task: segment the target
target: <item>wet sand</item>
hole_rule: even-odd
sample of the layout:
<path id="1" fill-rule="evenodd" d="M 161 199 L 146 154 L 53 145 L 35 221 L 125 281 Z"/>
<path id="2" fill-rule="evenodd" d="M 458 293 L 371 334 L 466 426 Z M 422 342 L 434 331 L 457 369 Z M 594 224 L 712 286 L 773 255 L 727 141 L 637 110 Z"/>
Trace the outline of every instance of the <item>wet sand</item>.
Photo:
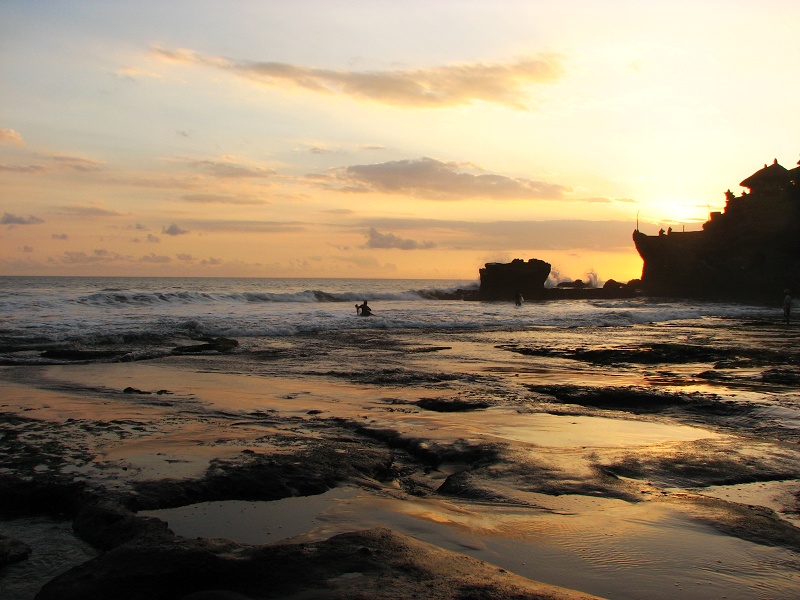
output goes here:
<path id="1" fill-rule="evenodd" d="M 247 574 L 239 588 L 220 575 L 228 590 L 250 597 L 344 597 L 370 588 L 373 597 L 509 597 L 510 585 L 522 598 L 569 589 L 608 598 L 795 598 L 800 588 L 800 530 L 797 526 L 800 483 L 800 403 L 796 328 L 709 320 L 701 325 L 468 333 L 380 331 L 367 338 L 343 335 L 256 342 L 235 352 L 166 357 L 147 361 L 0 367 L 3 458 L 0 467 L 4 532 L 20 540 L 44 518 L 76 521 L 75 552 L 63 552 L 65 574 L 45 586 L 40 598 L 90 597 L 89 577 L 118 586 L 136 582 L 135 548 L 163 558 L 166 547 L 178 547 L 201 563 L 204 557 L 241 553 L 254 562 L 255 548 L 314 548 L 320 556 L 361 543 L 403 559 L 379 574 L 367 558 L 363 569 L 336 571 L 267 589 Z M 394 590 L 370 587 L 377 581 L 397 581 L 421 560 L 439 561 L 435 577 L 444 577 L 453 555 L 474 559 L 448 591 L 428 589 L 422 574 Z M 5 567 L 0 583 L 3 598 L 31 598 L 38 589 L 13 587 L 32 567 L 24 561 Z M 188 583 L 161 596 L 147 588 L 129 597 L 178 597 L 206 589 Z M 463 574 L 485 563 L 480 595 Z M 99 533 L 97 523 L 125 523 L 126 530 Z M 119 574 L 122 564 L 131 568 L 128 581 Z M 210 545 L 195 538 L 231 540 Z M 152 525 L 156 516 L 172 533 Z M 359 539 L 347 535 L 370 530 Z"/>

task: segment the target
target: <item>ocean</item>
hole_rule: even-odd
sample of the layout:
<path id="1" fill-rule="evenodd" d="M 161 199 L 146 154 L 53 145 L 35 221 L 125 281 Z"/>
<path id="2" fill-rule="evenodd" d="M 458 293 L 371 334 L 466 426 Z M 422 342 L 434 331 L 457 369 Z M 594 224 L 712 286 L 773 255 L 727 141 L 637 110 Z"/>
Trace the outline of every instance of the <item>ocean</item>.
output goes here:
<path id="1" fill-rule="evenodd" d="M 640 324 L 699 320 L 708 318 L 769 319 L 778 314 L 777 308 L 733 303 L 679 301 L 641 298 L 612 300 L 566 300 L 525 303 L 520 308 L 511 303 L 441 299 L 459 289 L 474 289 L 479 285 L 474 281 L 386 279 L 297 279 L 185 278 L 50 277 L 0 277 L 0 361 L 41 361 L 20 351 L 30 347 L 118 348 L 131 351 L 130 359 L 156 356 L 177 340 L 219 336 L 237 339 L 244 348 L 259 340 L 329 332 L 382 330 L 455 331 L 522 330 L 533 328 L 622 327 Z M 369 318 L 359 318 L 354 307 L 368 299 L 374 314 Z"/>

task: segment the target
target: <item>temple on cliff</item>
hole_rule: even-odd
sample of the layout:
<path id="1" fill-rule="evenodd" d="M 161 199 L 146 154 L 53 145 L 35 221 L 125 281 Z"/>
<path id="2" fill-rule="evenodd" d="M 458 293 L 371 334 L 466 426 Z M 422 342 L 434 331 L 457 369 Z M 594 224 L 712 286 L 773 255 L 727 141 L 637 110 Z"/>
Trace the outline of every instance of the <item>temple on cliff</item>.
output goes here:
<path id="1" fill-rule="evenodd" d="M 785 169 L 776 159 L 739 183 L 745 190 L 738 196 L 729 190 L 725 193 L 726 204 L 723 212 L 713 212 L 701 231 L 687 232 L 661 231 L 655 236 L 646 235 L 637 229 L 633 232 L 633 241 L 643 261 L 641 285 L 646 294 L 679 297 L 704 297 L 722 299 L 761 299 L 781 297 L 787 287 L 794 294 L 800 293 L 800 167 Z"/>

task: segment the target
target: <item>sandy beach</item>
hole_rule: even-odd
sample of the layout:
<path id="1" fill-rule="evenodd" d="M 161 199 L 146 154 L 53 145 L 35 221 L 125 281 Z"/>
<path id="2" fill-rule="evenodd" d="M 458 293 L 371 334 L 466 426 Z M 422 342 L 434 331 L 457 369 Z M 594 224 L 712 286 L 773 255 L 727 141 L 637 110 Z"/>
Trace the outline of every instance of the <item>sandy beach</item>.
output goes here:
<path id="1" fill-rule="evenodd" d="M 2 533 L 60 549 L 50 572 L 37 568 L 32 558 L 6 566 L 0 584 L 3 598 L 314 598 L 318 597 L 399 598 L 605 597 L 610 598 L 794 598 L 800 588 L 800 517 L 800 410 L 797 328 L 777 323 L 707 319 L 626 327 L 464 332 L 401 330 L 318 334 L 247 344 L 231 352 L 206 351 L 137 361 L 83 361 L 2 367 Z"/>

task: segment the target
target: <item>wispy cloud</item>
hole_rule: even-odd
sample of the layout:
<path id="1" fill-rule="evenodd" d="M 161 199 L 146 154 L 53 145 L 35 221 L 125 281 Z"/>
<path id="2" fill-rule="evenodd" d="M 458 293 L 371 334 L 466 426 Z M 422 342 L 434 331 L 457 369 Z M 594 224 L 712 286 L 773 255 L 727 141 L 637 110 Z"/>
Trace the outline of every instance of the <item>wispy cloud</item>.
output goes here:
<path id="1" fill-rule="evenodd" d="M 103 249 L 96 249 L 90 254 L 80 251 L 67 251 L 60 257 L 52 260 L 64 264 L 84 264 L 129 262 L 133 258 Z"/>
<path id="2" fill-rule="evenodd" d="M 45 166 L 38 164 L 18 165 L 0 164 L 0 172 L 24 173 L 28 174 L 31 173 L 42 173 L 46 171 Z"/>
<path id="3" fill-rule="evenodd" d="M 57 154 L 49 154 L 47 155 L 41 155 L 41 157 L 56 167 L 82 172 L 96 171 L 102 169 L 105 163 L 102 161 L 83 157 Z"/>
<path id="4" fill-rule="evenodd" d="M 484 172 L 469 163 L 445 162 L 426 157 L 421 158 L 347 167 L 334 171 L 332 178 L 322 179 L 323 184 L 346 192 L 377 192 L 408 195 L 425 199 L 440 200 L 489 199 L 500 200 L 562 199 L 569 188 L 560 185 L 520 178 L 514 178 Z"/>
<path id="5" fill-rule="evenodd" d="M 31 173 L 36 174 L 57 171 L 69 170 L 81 172 L 88 172 L 101 170 L 105 163 L 94 159 L 77 156 L 73 156 L 57 154 L 38 154 L 33 155 L 38 162 L 34 164 L 0 164 L 0 171 L 19 173 Z"/>
<path id="6" fill-rule="evenodd" d="M 119 212 L 94 206 L 62 206 L 54 208 L 54 211 L 63 214 L 67 214 L 79 216 L 99 216 L 103 217 L 112 216 L 121 216 L 124 214 Z"/>
<path id="7" fill-rule="evenodd" d="M 215 232 L 265 233 L 293 233 L 305 231 L 307 227 L 306 223 L 299 222 L 263 221 L 221 220 L 214 220 L 212 221 L 194 221 L 190 223 L 196 230 Z"/>
<path id="8" fill-rule="evenodd" d="M 24 145 L 25 142 L 21 134 L 14 130 L 6 128 L 7 129 L 0 129 L 0 143 L 9 143 L 19 145 Z"/>
<path id="9" fill-rule="evenodd" d="M 372 249 L 395 249 L 408 250 L 427 249 L 435 247 L 434 243 L 430 241 L 420 242 L 410 239 L 405 239 L 391 233 L 380 233 L 375 227 L 368 229 L 367 236 L 367 241 L 364 247 Z"/>
<path id="10" fill-rule="evenodd" d="M 171 262 L 171 258 L 167 256 L 163 255 L 157 255 L 153 253 L 148 255 L 144 255 L 139 258 L 139 261 L 143 262 L 159 264 L 165 264 Z"/>
<path id="11" fill-rule="evenodd" d="M 31 215 L 27 217 L 20 216 L 9 213 L 4 213 L 0 220 L 0 224 L 17 225 L 22 225 L 39 224 L 44 222 L 41 218 Z"/>
<path id="12" fill-rule="evenodd" d="M 185 202 L 205 204 L 223 204 L 246 205 L 257 205 L 267 203 L 263 199 L 240 196 L 225 195 L 219 194 L 190 194 L 181 196 Z"/>
<path id="13" fill-rule="evenodd" d="M 174 158 L 173 160 L 184 163 L 191 168 L 206 174 L 222 178 L 261 178 L 273 176 L 277 173 L 274 170 L 260 166 L 239 162 L 232 158 L 214 159 Z"/>
<path id="14" fill-rule="evenodd" d="M 119 79 L 131 81 L 137 81 L 141 78 L 153 78 L 158 79 L 162 78 L 162 75 L 143 68 L 128 66 L 120 67 L 113 75 Z"/>
<path id="15" fill-rule="evenodd" d="M 162 227 L 162 233 L 167 235 L 174 236 L 184 235 L 189 233 L 189 231 L 181 228 L 176 223 L 172 223 L 167 227 Z"/>
<path id="16" fill-rule="evenodd" d="M 442 248 L 464 250 L 484 250 L 489 247 L 498 250 L 517 250 L 527 248 L 541 250 L 563 250 L 574 249 L 620 251 L 630 252 L 630 236 L 635 224 L 628 221 L 594 221 L 578 220 L 473 222 L 453 220 L 415 219 L 399 219 L 386 218 L 365 220 L 361 225 L 377 229 L 400 229 L 404 231 L 425 233 L 435 229 L 441 235 L 436 246 Z"/>
<path id="17" fill-rule="evenodd" d="M 318 93 L 344 95 L 390 105 L 416 107 L 442 107 L 463 105 L 478 101 L 493 102 L 525 110 L 528 99 L 526 88 L 531 85 L 554 82 L 563 76 L 562 57 L 554 54 L 544 54 L 507 63 L 464 63 L 415 69 L 373 71 L 352 71 L 317 68 L 278 62 L 262 62 L 231 59 L 219 56 L 205 55 L 189 49 L 173 49 L 155 46 L 150 50 L 162 60 L 219 69 L 262 84 L 277 86 L 288 84 Z"/>

